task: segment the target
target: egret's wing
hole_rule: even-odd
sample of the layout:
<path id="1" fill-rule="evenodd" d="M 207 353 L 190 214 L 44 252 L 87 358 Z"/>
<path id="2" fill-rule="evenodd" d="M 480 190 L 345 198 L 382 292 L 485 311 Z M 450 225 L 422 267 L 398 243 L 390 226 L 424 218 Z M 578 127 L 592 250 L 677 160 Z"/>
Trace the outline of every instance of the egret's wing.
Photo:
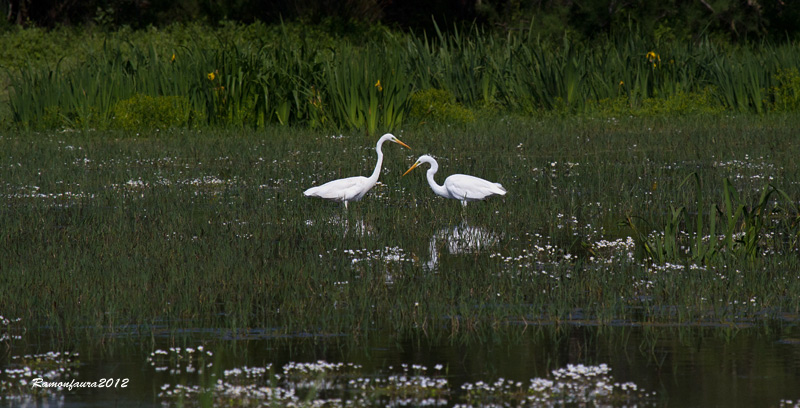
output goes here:
<path id="1" fill-rule="evenodd" d="M 334 180 L 319 186 L 310 188 L 304 191 L 304 195 L 336 200 L 349 200 L 348 196 L 351 196 L 354 188 L 356 189 L 362 186 L 366 178 L 361 176 L 357 176 Z"/>
<path id="2" fill-rule="evenodd" d="M 499 183 L 495 183 L 473 176 L 460 174 L 456 174 L 448 177 L 445 181 L 445 187 L 448 191 L 455 199 L 464 200 L 480 200 L 493 195 L 506 195 L 506 190 Z"/>

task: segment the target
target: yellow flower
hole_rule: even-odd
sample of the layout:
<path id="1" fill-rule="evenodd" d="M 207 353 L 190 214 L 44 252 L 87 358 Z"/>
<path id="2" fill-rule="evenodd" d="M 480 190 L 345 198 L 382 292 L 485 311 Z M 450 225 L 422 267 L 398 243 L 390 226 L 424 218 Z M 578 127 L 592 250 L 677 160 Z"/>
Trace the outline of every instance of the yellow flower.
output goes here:
<path id="1" fill-rule="evenodd" d="M 378 80 L 375 85 L 375 87 L 377 87 L 379 92 L 382 92 L 383 88 L 381 85 L 380 80 Z"/>
<path id="2" fill-rule="evenodd" d="M 176 58 L 175 54 L 173 53 L 171 58 L 171 62 L 174 62 Z"/>
<path id="3" fill-rule="evenodd" d="M 624 86 L 624 81 L 620 81 L 619 84 L 620 87 Z"/>
<path id="4" fill-rule="evenodd" d="M 660 55 L 655 53 L 654 51 L 651 51 L 646 54 L 646 57 L 650 63 L 652 63 L 655 68 L 657 64 L 661 62 Z"/>
<path id="5" fill-rule="evenodd" d="M 214 72 L 212 72 L 207 75 L 208 80 L 212 81 L 215 79 L 215 75 Z"/>

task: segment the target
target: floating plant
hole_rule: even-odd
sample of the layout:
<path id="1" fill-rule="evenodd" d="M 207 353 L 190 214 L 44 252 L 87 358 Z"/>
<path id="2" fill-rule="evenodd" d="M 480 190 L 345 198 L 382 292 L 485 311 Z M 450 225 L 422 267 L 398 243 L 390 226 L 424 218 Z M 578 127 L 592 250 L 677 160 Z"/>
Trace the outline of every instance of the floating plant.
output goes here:
<path id="1" fill-rule="evenodd" d="M 648 406 L 653 404 L 655 393 L 642 390 L 633 382 L 620 383 L 615 381 L 606 364 L 596 366 L 572 365 L 552 371 L 550 378 L 533 378 L 526 382 L 497 379 L 492 382 L 468 382 L 456 387 L 450 382 L 445 365 L 437 364 L 431 369 L 421 364 L 404 364 L 367 374 L 361 365 L 350 363 L 333 363 L 322 361 L 304 363 L 290 362 L 276 370 L 271 363 L 260 367 L 247 366 L 203 373 L 190 367 L 197 362 L 196 355 L 212 354 L 198 349 L 198 354 L 179 349 L 158 350 L 151 354 L 151 362 L 157 371 L 166 372 L 174 379 L 185 379 L 185 374 L 197 374 L 196 384 L 166 382 L 161 388 L 159 396 L 166 405 L 179 402 L 187 406 L 201 406 L 203 401 L 240 406 L 260 406 L 264 405 L 306 407 L 429 406 L 455 405 L 460 407 L 481 406 L 562 406 L 566 404 L 591 404 L 595 406 L 630 405 Z"/>

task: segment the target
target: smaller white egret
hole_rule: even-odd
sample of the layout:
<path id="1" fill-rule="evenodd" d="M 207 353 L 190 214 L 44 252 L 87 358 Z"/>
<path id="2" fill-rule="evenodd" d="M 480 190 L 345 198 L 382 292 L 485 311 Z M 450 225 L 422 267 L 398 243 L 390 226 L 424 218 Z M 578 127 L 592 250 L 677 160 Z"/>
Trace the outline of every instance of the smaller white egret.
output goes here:
<path id="1" fill-rule="evenodd" d="M 424 155 L 419 157 L 415 164 L 410 167 L 403 175 L 404 176 L 422 163 L 428 163 L 432 166 L 427 170 L 427 180 L 434 193 L 442 197 L 460 200 L 463 206 L 466 206 L 468 202 L 482 200 L 488 197 L 496 195 L 506 195 L 506 190 L 501 184 L 491 182 L 474 176 L 461 174 L 454 174 L 446 178 L 443 186 L 437 184 L 434 179 L 434 175 L 438 170 L 438 163 L 434 158 L 428 155 Z"/>
<path id="2" fill-rule="evenodd" d="M 405 147 L 410 149 L 410 147 L 388 132 L 377 141 L 376 150 L 378 156 L 377 163 L 373 172 L 370 177 L 357 176 L 334 180 L 319 186 L 310 188 L 304 191 L 304 196 L 313 196 L 344 203 L 346 209 L 349 201 L 358 201 L 377 183 L 383 161 L 382 144 L 387 141 L 397 143 Z"/>

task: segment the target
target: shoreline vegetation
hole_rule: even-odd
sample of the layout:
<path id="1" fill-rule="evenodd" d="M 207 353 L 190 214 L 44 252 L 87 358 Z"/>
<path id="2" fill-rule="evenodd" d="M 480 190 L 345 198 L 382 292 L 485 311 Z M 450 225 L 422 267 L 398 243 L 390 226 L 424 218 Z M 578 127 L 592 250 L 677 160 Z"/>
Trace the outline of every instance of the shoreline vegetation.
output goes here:
<path id="1" fill-rule="evenodd" d="M 2 55 L 0 126 L 7 129 L 57 129 L 138 130 L 145 129 L 291 126 L 334 131 L 356 130 L 371 134 L 426 123 L 466 124 L 505 115 L 535 118 L 581 116 L 598 117 L 768 114 L 797 112 L 800 105 L 800 59 L 795 41 L 734 44 L 707 37 L 680 39 L 668 33 L 647 36 L 634 26 L 591 40 L 578 40 L 574 34 L 543 38 L 530 29 L 501 34 L 474 26 L 444 30 L 435 25 L 432 33 L 394 31 L 380 25 L 368 26 L 358 35 L 335 35 L 312 26 L 295 23 L 272 25 L 227 22 L 215 27 L 197 23 L 173 24 L 162 28 L 103 30 L 64 27 L 52 30 L 36 28 L 12 29 L 0 34 L 6 47 Z"/>

